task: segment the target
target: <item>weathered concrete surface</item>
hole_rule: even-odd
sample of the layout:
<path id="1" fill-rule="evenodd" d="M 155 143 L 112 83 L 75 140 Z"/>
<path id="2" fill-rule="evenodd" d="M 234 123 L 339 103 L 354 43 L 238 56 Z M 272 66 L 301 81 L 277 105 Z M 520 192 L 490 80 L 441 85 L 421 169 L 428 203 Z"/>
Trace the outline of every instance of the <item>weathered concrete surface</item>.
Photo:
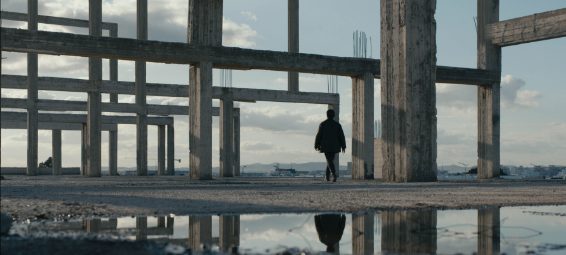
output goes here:
<path id="1" fill-rule="evenodd" d="M 376 181 L 356 181 L 341 179 L 336 183 L 331 184 L 321 179 L 303 178 L 232 178 L 208 181 L 191 181 L 185 176 L 154 176 L 150 177 L 106 176 L 94 179 L 77 176 L 10 176 L 1 181 L 1 211 L 9 213 L 19 220 L 40 216 L 47 218 L 89 216 L 122 216 L 146 214 L 150 215 L 159 214 L 244 213 L 355 211 L 396 208 L 477 208 L 489 205 L 503 206 L 522 205 L 566 205 L 566 181 L 520 181 L 498 180 L 475 182 L 392 183 L 384 183 Z"/>

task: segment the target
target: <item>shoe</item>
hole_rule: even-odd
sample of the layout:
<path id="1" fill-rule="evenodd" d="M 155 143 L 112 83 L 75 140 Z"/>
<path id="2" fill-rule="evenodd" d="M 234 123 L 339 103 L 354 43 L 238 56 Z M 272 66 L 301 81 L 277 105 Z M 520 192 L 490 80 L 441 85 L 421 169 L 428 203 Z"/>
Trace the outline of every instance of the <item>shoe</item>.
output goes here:
<path id="1" fill-rule="evenodd" d="M 326 181 L 330 181 L 330 175 L 328 174 L 326 174 Z"/>
<path id="2" fill-rule="evenodd" d="M 333 179 L 332 182 L 336 182 L 337 180 L 337 176 L 335 175 L 333 175 Z"/>

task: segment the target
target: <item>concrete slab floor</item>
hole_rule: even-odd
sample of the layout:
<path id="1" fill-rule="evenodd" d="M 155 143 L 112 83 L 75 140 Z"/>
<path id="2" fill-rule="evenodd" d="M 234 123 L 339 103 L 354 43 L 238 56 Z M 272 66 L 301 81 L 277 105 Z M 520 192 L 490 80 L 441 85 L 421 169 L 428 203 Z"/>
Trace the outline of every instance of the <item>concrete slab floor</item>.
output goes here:
<path id="1" fill-rule="evenodd" d="M 191 181 L 185 176 L 152 176 L 148 177 L 128 176 L 106 176 L 99 178 L 91 178 L 76 176 L 7 176 L 1 182 L 1 211 L 9 213 L 17 220 L 140 215 L 260 213 L 319 212 L 332 211 L 349 212 L 385 209 L 429 208 L 448 209 L 479 208 L 487 206 L 546 205 L 566 205 L 566 180 L 528 181 L 500 180 L 478 181 L 454 181 L 423 183 L 384 183 L 377 181 L 354 181 L 350 179 L 339 179 L 337 183 L 326 182 L 321 178 L 227 178 L 208 181 Z"/>

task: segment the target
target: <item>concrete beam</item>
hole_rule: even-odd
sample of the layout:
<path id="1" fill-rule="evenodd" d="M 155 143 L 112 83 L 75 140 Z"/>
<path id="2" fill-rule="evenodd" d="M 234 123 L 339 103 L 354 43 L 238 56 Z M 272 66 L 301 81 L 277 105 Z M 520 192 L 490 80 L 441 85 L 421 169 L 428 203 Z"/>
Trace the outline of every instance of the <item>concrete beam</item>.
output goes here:
<path id="1" fill-rule="evenodd" d="M 264 101 L 294 103 L 327 104 L 339 104 L 339 94 L 311 92 L 293 92 L 277 90 L 242 88 L 236 88 L 212 87 L 212 97 L 215 99 L 220 99 L 224 93 L 230 92 L 233 96 L 233 101 Z M 59 78 L 51 77 L 38 77 L 38 89 L 52 91 L 85 92 L 88 90 L 88 81 L 80 79 Z M 189 86 L 177 84 L 165 84 L 147 83 L 147 96 L 154 96 L 177 97 L 188 97 Z M 135 83 L 131 82 L 103 81 L 101 91 L 103 93 L 109 93 L 135 95 L 134 91 Z M 2 87 L 13 89 L 25 89 L 26 83 L 26 77 L 15 75 L 2 75 Z"/>
<path id="2" fill-rule="evenodd" d="M 492 82 L 478 87 L 478 162 L 477 160 L 478 173 L 477 178 L 484 179 L 499 177 L 500 167 L 500 82 Z M 501 48 L 493 44 L 488 35 L 489 25 L 499 21 L 499 1 L 489 0 L 478 0 L 478 6 L 477 10 L 478 14 L 478 41 L 477 49 L 478 69 L 488 70 L 497 73 L 501 74 Z"/>
<path id="3" fill-rule="evenodd" d="M 352 118 L 352 178 L 360 180 L 367 179 L 373 179 L 373 133 L 374 111 L 374 77 L 369 73 L 361 77 L 356 77 L 352 79 L 352 109 L 353 113 Z"/>
<path id="4" fill-rule="evenodd" d="M 26 52 L 34 52 L 53 55 L 96 56 L 106 58 L 128 60 L 142 60 L 161 63 L 192 64 L 205 60 L 212 62 L 215 68 L 236 69 L 258 69 L 278 71 L 290 71 L 347 76 L 358 76 L 367 72 L 373 73 L 376 78 L 380 78 L 380 60 L 339 57 L 300 53 L 292 54 L 285 52 L 246 49 L 227 47 L 213 47 L 190 45 L 179 43 L 148 41 L 139 41 L 135 39 L 115 38 L 98 38 L 94 40 L 88 36 L 65 33 L 39 31 L 35 32 L 9 28 L 1 28 L 1 46 L 3 51 Z M 474 85 L 488 83 L 496 81 L 497 75 L 490 71 L 465 68 L 438 66 L 438 73 L 437 82 Z M 20 44 L 26 40 L 27 44 Z"/>
<path id="5" fill-rule="evenodd" d="M 299 0 L 288 0 L 288 53 L 299 53 Z M 288 72 L 288 91 L 293 92 L 299 92 L 299 74 L 296 72 Z"/>
<path id="6" fill-rule="evenodd" d="M 381 212 L 381 254 L 436 254 L 437 250 L 437 215 L 436 210 L 420 210 L 418 211 L 385 211 Z"/>
<path id="7" fill-rule="evenodd" d="M 37 105 L 38 95 L 37 85 L 38 73 L 38 58 L 37 53 L 27 53 L 27 106 L 27 126 L 28 124 L 27 133 L 27 175 L 37 175 L 38 159 L 38 121 L 37 117 L 38 113 Z M 38 27 L 38 0 L 28 0 L 27 4 L 28 10 L 28 31 L 37 31 Z M 7 37 L 1 37 L 2 41 Z"/>
<path id="8" fill-rule="evenodd" d="M 486 33 L 488 33 L 487 37 L 491 39 L 491 43 L 500 47 L 510 46 L 514 45 L 558 38 L 566 36 L 566 8 L 540 13 L 532 15 L 492 23 L 487 25 Z"/>
<path id="9" fill-rule="evenodd" d="M 436 181 L 436 93 L 435 89 L 436 73 L 436 23 L 434 16 L 437 2 L 433 0 L 381 0 L 381 79 L 382 143 L 384 159 L 383 168 L 384 181 L 397 182 Z"/>
<path id="10" fill-rule="evenodd" d="M 66 26 L 74 27 L 78 27 L 89 28 L 89 21 L 87 20 L 59 17 L 48 16 L 42 15 L 37 16 L 38 23 L 47 24 Z M 22 13 L 6 11 L 0 11 L 0 18 L 4 20 L 21 21 L 28 21 L 28 16 L 26 13 Z M 106 22 L 102 22 L 102 30 L 111 30 L 117 28 L 117 23 Z"/>
<path id="11" fill-rule="evenodd" d="M 138 176 L 147 176 L 148 171 L 147 166 L 147 116 L 146 93 L 146 63 L 139 60 L 135 62 L 135 102 L 138 109 L 137 115 L 136 132 L 136 152 L 137 172 Z M 148 11 L 147 0 L 137 0 L 137 39 L 144 41 L 148 39 Z"/>
<path id="12" fill-rule="evenodd" d="M 83 128 L 81 123 L 72 123 L 50 122 L 38 122 L 38 130 L 62 130 L 79 131 Z M 2 118 L 1 125 L 0 129 L 27 129 L 27 121 L 25 121 L 25 113 L 23 113 L 22 116 L 24 120 L 14 121 Z M 117 124 L 102 124 L 102 131 L 117 131 Z"/>
<path id="13" fill-rule="evenodd" d="M 49 113 L 39 113 L 38 118 L 39 122 L 54 123 L 86 123 L 87 115 L 83 114 L 71 114 Z M 135 124 L 136 120 L 135 116 L 102 116 L 102 123 L 107 124 Z M 14 112 L 2 111 L 0 114 L 0 120 L 3 122 L 26 122 L 26 114 L 23 112 Z M 173 117 L 148 117 L 148 124 L 153 125 L 169 125 L 173 123 Z"/>

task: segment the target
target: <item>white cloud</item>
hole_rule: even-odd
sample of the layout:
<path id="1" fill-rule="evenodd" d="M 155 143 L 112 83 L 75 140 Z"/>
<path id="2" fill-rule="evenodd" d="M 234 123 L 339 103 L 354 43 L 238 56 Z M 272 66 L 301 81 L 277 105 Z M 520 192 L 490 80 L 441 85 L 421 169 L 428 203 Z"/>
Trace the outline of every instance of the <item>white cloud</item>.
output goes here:
<path id="1" fill-rule="evenodd" d="M 257 31 L 253 29 L 247 24 L 241 23 L 237 23 L 225 17 L 223 19 L 223 45 L 227 46 L 236 47 L 251 48 L 255 47 L 256 43 L 254 40 L 257 36 Z"/>
<path id="2" fill-rule="evenodd" d="M 257 21 L 257 17 L 253 12 L 247 11 L 241 11 L 240 14 L 248 19 L 252 21 Z"/>

